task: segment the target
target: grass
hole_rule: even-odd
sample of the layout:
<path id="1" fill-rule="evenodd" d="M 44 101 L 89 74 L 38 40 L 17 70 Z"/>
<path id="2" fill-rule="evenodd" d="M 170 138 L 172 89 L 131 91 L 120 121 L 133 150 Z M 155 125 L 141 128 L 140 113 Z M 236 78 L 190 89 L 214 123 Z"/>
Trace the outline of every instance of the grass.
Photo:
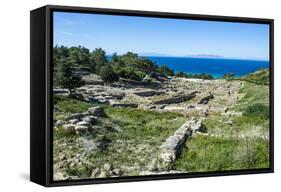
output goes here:
<path id="1" fill-rule="evenodd" d="M 203 172 L 214 171 L 235 170 L 248 169 L 265 168 L 269 168 L 269 143 L 268 139 L 269 127 L 269 89 L 268 85 L 257 84 L 249 82 L 245 82 L 240 92 L 243 96 L 236 105 L 230 108 L 231 111 L 242 112 L 242 115 L 225 116 L 223 115 L 211 115 L 203 121 L 208 130 L 208 135 L 198 135 L 187 142 L 182 154 L 176 162 L 170 166 L 171 168 L 184 171 L 193 172 Z"/>
<path id="2" fill-rule="evenodd" d="M 101 169 L 106 162 L 123 171 L 123 175 L 138 175 L 141 169 L 147 166 L 158 151 L 158 147 L 166 138 L 174 133 L 176 129 L 182 125 L 187 119 L 180 114 L 167 112 L 157 112 L 145 110 L 129 108 L 115 108 L 108 106 L 104 106 L 107 118 L 100 119 L 100 129 L 83 137 L 83 143 L 80 137 L 74 134 L 67 134 L 60 128 L 54 131 L 54 162 L 57 162 L 55 170 L 59 170 L 63 172 L 68 176 L 73 176 L 81 178 L 88 178 L 91 174 L 91 170 L 97 168 Z M 65 97 L 61 97 L 56 100 L 55 106 L 61 115 L 68 114 L 70 111 L 75 113 L 84 111 L 94 105 Z M 92 150 L 87 150 L 88 144 L 100 144 Z M 66 160 L 60 161 L 61 154 L 64 154 Z M 76 161 L 77 157 L 83 157 L 82 160 Z M 116 128 L 121 130 L 116 132 Z"/>
<path id="3" fill-rule="evenodd" d="M 53 101 L 54 99 L 55 108 L 57 108 L 60 112 L 67 113 L 80 113 L 85 111 L 92 106 L 93 106 L 93 104 L 77 100 L 69 98 L 68 96 L 56 95 L 54 95 Z"/>
<path id="4" fill-rule="evenodd" d="M 68 117 L 67 116 L 73 113 L 80 113 L 84 112 L 89 108 L 96 105 L 94 105 L 94 104 L 70 98 L 71 97 L 60 95 L 54 95 L 53 99 L 54 107 L 56 110 L 54 113 L 54 119 L 59 120 L 64 120 Z"/>
<path id="5" fill-rule="evenodd" d="M 262 105 L 267 106 L 265 107 L 269 106 L 269 92 L 270 90 L 268 85 L 261 85 L 253 83 L 248 82 L 244 82 L 244 84 L 239 93 L 242 95 L 242 98 L 238 101 L 236 105 L 229 109 L 236 111 L 245 111 L 245 109 L 251 105 L 261 104 Z"/>
<path id="6" fill-rule="evenodd" d="M 241 80 L 247 81 L 250 82 L 257 84 L 264 85 L 269 85 L 269 69 L 261 69 L 263 70 L 259 70 L 255 72 L 242 77 Z"/>
<path id="7" fill-rule="evenodd" d="M 264 119 L 269 119 L 269 107 L 262 104 L 253 104 L 255 105 L 251 105 L 246 108 L 243 114 L 244 115 L 250 117 Z"/>
<path id="8" fill-rule="evenodd" d="M 180 114 L 167 112 L 160 112 L 129 108 L 114 108 L 107 105 L 103 105 L 108 118 L 100 118 L 100 129 L 81 137 L 74 134 L 65 133 L 60 127 L 54 131 L 54 157 L 55 169 L 64 173 L 66 177 L 85 178 L 90 178 L 92 170 L 97 169 L 102 170 L 103 164 L 108 163 L 116 169 L 121 170 L 122 174 L 127 176 L 138 175 L 141 170 L 146 170 L 152 159 L 156 157 L 159 150 L 159 146 L 183 124 L 188 119 Z M 177 161 L 168 167 L 186 172 L 199 172 L 233 170 L 264 168 L 269 167 L 269 142 L 267 137 L 269 130 L 269 86 L 265 84 L 246 81 L 240 91 L 241 96 L 237 104 L 228 109 L 233 112 L 241 112 L 241 115 L 233 115 L 229 116 L 218 114 L 212 114 L 203 120 L 204 125 L 207 127 L 208 135 L 195 135 L 195 137 L 187 141 L 184 149 Z M 54 100 L 56 112 L 54 118 L 57 119 L 63 119 L 72 113 L 80 113 L 95 105 L 93 104 L 69 98 L 65 96 L 55 96 Z"/>
<path id="9" fill-rule="evenodd" d="M 187 142 L 186 149 L 189 150 L 184 152 L 174 165 L 174 168 L 184 171 L 193 172 L 201 172 L 218 171 L 235 170 L 261 168 L 269 167 L 269 160 L 268 153 L 269 149 L 268 142 L 264 140 L 258 139 L 252 139 L 248 138 L 242 139 L 225 139 L 222 137 L 212 137 L 199 135 Z"/>
<path id="10" fill-rule="evenodd" d="M 186 121 L 186 118 L 179 114 L 174 113 L 166 112 L 161 113 L 152 111 L 136 109 L 126 108 L 117 108 L 107 107 L 106 112 L 110 118 L 121 126 L 122 126 L 123 131 L 120 133 L 121 137 L 138 141 L 142 141 L 146 139 L 150 139 L 152 137 L 156 137 L 159 142 L 163 141 L 166 137 L 170 135 L 182 124 Z"/>

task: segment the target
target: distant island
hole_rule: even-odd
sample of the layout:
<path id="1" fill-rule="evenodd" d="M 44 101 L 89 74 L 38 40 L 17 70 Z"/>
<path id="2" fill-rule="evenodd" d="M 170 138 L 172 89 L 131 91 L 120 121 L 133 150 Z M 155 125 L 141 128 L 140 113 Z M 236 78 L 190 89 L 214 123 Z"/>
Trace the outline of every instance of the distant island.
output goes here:
<path id="1" fill-rule="evenodd" d="M 226 58 L 224 56 L 209 54 L 197 54 L 195 55 L 186 55 L 185 57 L 200 58 Z"/>

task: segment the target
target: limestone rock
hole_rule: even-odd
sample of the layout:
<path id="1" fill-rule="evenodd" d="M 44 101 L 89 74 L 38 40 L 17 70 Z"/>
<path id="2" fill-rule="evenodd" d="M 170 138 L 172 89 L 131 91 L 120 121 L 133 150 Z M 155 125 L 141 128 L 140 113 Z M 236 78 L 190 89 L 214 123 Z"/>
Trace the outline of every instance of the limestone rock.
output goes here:
<path id="1" fill-rule="evenodd" d="M 77 119 L 79 120 L 88 114 L 82 113 L 74 113 L 70 115 L 69 119 Z"/>
<path id="2" fill-rule="evenodd" d="M 88 126 L 80 125 L 76 125 L 75 128 L 76 133 L 77 133 L 80 134 L 78 133 L 82 134 L 87 132 L 88 130 Z"/>
<path id="3" fill-rule="evenodd" d="M 85 126 L 89 128 L 90 126 L 89 122 L 81 121 L 79 122 L 75 125 L 81 126 Z"/>
<path id="4" fill-rule="evenodd" d="M 114 168 L 108 163 L 105 163 L 103 167 L 105 171 L 110 171 Z"/>
<path id="5" fill-rule="evenodd" d="M 213 94 L 211 94 L 207 96 L 202 98 L 201 99 L 198 104 L 207 104 L 208 103 L 210 99 L 214 99 L 214 98 Z"/>
<path id="6" fill-rule="evenodd" d="M 180 154 L 185 142 L 187 138 L 191 137 L 193 133 L 194 133 L 200 129 L 202 125 L 200 121 L 192 119 L 184 123 L 172 136 L 168 137 L 164 143 L 160 146 L 161 151 L 160 156 L 160 161 L 163 163 L 170 163 L 175 161 L 179 154 Z"/>
<path id="7" fill-rule="evenodd" d="M 192 92 L 188 94 L 175 96 L 171 98 L 161 100 L 157 101 L 156 101 L 152 104 L 158 104 L 156 105 L 163 104 L 172 104 L 184 102 L 189 100 L 195 97 L 197 95 L 195 94 L 199 92 L 195 91 L 193 92 Z"/>
<path id="8" fill-rule="evenodd" d="M 149 90 L 151 91 L 146 91 L 136 92 L 133 94 L 143 97 L 150 97 L 151 96 L 164 94 L 166 92 L 157 91 Z"/>
<path id="9" fill-rule="evenodd" d="M 55 123 L 55 127 L 57 127 L 62 125 L 66 122 L 62 120 L 57 120 Z"/>
<path id="10" fill-rule="evenodd" d="M 97 123 L 98 122 L 98 118 L 94 116 L 88 115 L 90 116 L 86 116 L 82 118 L 82 121 L 88 122 L 89 124 L 93 125 Z"/>
<path id="11" fill-rule="evenodd" d="M 76 124 L 80 121 L 77 119 L 71 119 L 70 118 L 69 123 L 74 124 Z"/>
<path id="12" fill-rule="evenodd" d="M 103 108 L 99 106 L 95 106 L 97 107 L 93 107 L 89 108 L 87 112 L 88 112 L 88 114 L 99 117 L 106 117 L 106 115 L 104 111 L 104 108 Z"/>
<path id="13" fill-rule="evenodd" d="M 123 92 L 115 92 L 111 93 L 111 96 L 119 100 L 123 99 L 123 98 L 126 94 Z"/>
<path id="14" fill-rule="evenodd" d="M 125 107 L 136 108 L 139 106 L 137 104 L 133 103 L 114 103 L 110 106 L 115 107 Z"/>
<path id="15" fill-rule="evenodd" d="M 119 169 L 115 168 L 114 170 L 113 168 L 112 175 L 117 176 L 118 176 L 122 175 L 122 171 Z"/>
<path id="16" fill-rule="evenodd" d="M 92 170 L 91 177 L 95 178 L 95 177 L 99 176 L 100 172 L 100 169 L 98 168 L 96 168 Z"/>
<path id="17" fill-rule="evenodd" d="M 98 177 L 103 178 L 107 177 L 108 175 L 105 171 L 101 171 L 101 172 Z"/>
<path id="18" fill-rule="evenodd" d="M 65 124 L 62 126 L 64 131 L 71 133 L 74 133 L 75 131 L 75 125 L 73 124 Z"/>

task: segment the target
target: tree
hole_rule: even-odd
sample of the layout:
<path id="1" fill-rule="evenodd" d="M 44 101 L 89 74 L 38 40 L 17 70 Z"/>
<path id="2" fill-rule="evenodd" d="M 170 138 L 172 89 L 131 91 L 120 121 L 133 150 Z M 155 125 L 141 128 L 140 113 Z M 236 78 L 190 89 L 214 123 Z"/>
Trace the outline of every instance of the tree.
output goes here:
<path id="1" fill-rule="evenodd" d="M 178 71 L 175 75 L 175 76 L 180 77 L 185 77 L 185 73 L 181 71 L 179 73 Z"/>
<path id="2" fill-rule="evenodd" d="M 111 83 L 110 82 L 118 81 L 119 79 L 119 75 L 115 72 L 111 66 L 112 65 L 104 65 L 106 66 L 102 66 L 100 69 L 100 76 L 103 81 Z"/>
<path id="3" fill-rule="evenodd" d="M 163 74 L 164 75 L 169 76 L 173 76 L 174 75 L 174 71 L 165 65 L 163 65 L 158 68 L 158 72 Z"/>
<path id="4" fill-rule="evenodd" d="M 82 79 L 82 77 L 73 73 L 72 64 L 72 63 L 64 59 L 61 59 L 58 65 L 57 71 L 55 73 L 55 84 L 63 88 L 69 89 L 70 95 L 74 93 L 76 89 L 84 84 L 84 82 Z"/>
<path id="5" fill-rule="evenodd" d="M 116 52 L 114 52 L 112 56 L 111 61 L 113 63 L 115 63 L 119 61 L 119 59 Z"/>
<path id="6" fill-rule="evenodd" d="M 147 75 L 147 73 L 156 72 L 156 69 L 157 67 L 154 62 L 153 62 L 147 58 L 145 57 L 138 57 L 136 61 L 136 67 L 141 71 L 146 73 Z"/>
<path id="7" fill-rule="evenodd" d="M 71 62 L 72 62 L 77 65 L 89 66 L 90 64 L 90 55 L 89 55 L 90 53 L 88 49 L 79 45 L 78 47 L 71 47 L 69 48 L 70 58 Z"/>
<path id="8" fill-rule="evenodd" d="M 91 54 L 90 58 L 92 65 L 95 69 L 96 73 L 99 74 L 100 72 L 101 67 L 107 64 L 108 64 L 108 59 L 107 61 L 106 55 L 104 50 L 100 48 L 98 48 L 94 50 Z"/>

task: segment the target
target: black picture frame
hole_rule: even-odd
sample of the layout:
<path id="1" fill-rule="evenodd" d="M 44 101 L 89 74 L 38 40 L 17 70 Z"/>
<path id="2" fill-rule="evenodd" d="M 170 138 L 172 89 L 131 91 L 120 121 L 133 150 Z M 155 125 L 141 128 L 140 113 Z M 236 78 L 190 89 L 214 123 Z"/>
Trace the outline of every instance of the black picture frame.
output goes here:
<path id="1" fill-rule="evenodd" d="M 64 6 L 49 5 L 30 11 L 30 75 L 30 137 L 30 180 L 38 184 L 49 187 L 56 186 L 90 184 L 137 181 L 187 178 L 234 175 L 247 174 L 270 173 L 274 173 L 274 89 L 274 19 L 269 19 L 221 16 L 188 14 L 178 13 L 155 12 L 131 10 L 107 9 L 100 8 L 78 7 Z M 53 25 L 53 11 L 88 13 L 94 13 L 114 15 L 139 16 L 146 17 L 169 18 L 216 21 L 266 24 L 270 24 L 270 116 L 270 167 L 265 169 L 244 170 L 211 172 L 203 173 L 187 173 L 160 175 L 138 176 L 108 178 L 90 179 L 63 181 L 53 181 L 52 176 L 52 123 L 53 122 L 52 115 L 52 69 Z"/>

